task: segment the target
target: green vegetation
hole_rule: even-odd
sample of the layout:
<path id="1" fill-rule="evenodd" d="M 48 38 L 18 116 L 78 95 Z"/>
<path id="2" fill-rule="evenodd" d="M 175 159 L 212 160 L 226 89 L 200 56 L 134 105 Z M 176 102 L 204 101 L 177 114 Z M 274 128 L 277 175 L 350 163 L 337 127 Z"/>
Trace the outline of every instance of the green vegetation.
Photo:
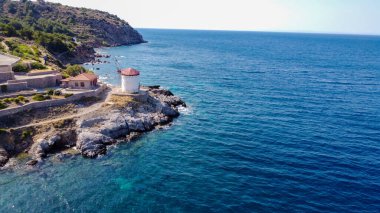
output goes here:
<path id="1" fill-rule="evenodd" d="M 6 98 L 2 100 L 4 101 L 4 102 L 8 104 L 10 104 L 13 100 L 13 98 Z"/>
<path id="2" fill-rule="evenodd" d="M 34 101 L 43 101 L 51 99 L 51 96 L 47 95 L 39 94 L 34 95 L 32 98 Z"/>
<path id="3" fill-rule="evenodd" d="M 28 45 L 21 43 L 19 40 L 15 39 L 8 39 L 4 42 L 9 48 L 9 50 L 11 54 L 19 57 L 25 59 L 39 60 L 40 54 L 41 54 L 37 47 L 33 46 L 31 47 Z"/>
<path id="4" fill-rule="evenodd" d="M 0 16 L 0 35 L 8 37 L 17 37 L 26 40 L 34 40 L 38 44 L 44 47 L 48 50 L 52 52 L 58 53 L 69 52 L 74 50 L 76 46 L 72 39 L 73 33 L 68 30 L 68 27 L 56 21 L 49 20 L 42 18 L 38 18 L 31 16 L 20 16 L 9 18 L 11 17 Z M 32 52 L 28 46 L 24 45 L 15 45 L 6 43 L 7 46 L 11 45 L 12 54 L 22 57 L 29 57 L 34 56 L 39 54 L 39 52 Z M 26 10 L 32 11 L 28 8 Z M 34 5 L 31 2 L 30 5 Z M 2 6 L 0 2 L 0 7 Z"/>
<path id="5" fill-rule="evenodd" d="M 54 89 L 46 89 L 47 94 L 51 96 L 52 95 L 54 95 Z"/>
<path id="6" fill-rule="evenodd" d="M 18 96 L 16 99 L 20 102 L 25 102 L 26 100 L 27 99 L 23 96 Z"/>
<path id="7" fill-rule="evenodd" d="M 6 108 L 9 106 L 7 105 L 12 103 L 12 102 L 16 104 L 21 104 L 22 102 L 27 103 L 30 101 L 28 100 L 23 96 L 19 96 L 16 98 L 6 98 L 2 100 L 0 100 L 0 103 L 3 103 L 3 107 L 6 106 L 5 108 Z"/>
<path id="8" fill-rule="evenodd" d="M 12 70 L 15 72 L 27 72 L 29 71 L 29 67 L 24 63 L 21 62 L 17 63 L 17 64 L 13 66 Z"/>
<path id="9" fill-rule="evenodd" d="M 31 62 L 29 67 L 26 63 L 21 62 L 17 63 L 17 64 L 13 66 L 12 70 L 15 72 L 29 72 L 31 69 L 40 70 L 46 69 L 47 67 L 38 62 Z"/>
<path id="10" fill-rule="evenodd" d="M 55 90 L 54 93 L 55 96 L 59 96 L 63 94 L 62 93 L 61 90 Z"/>
<path id="11" fill-rule="evenodd" d="M 32 137 L 32 131 L 28 130 L 25 130 L 22 132 L 21 139 L 24 140 L 30 137 L 31 135 Z"/>
<path id="12" fill-rule="evenodd" d="M 47 67 L 38 62 L 33 62 L 29 65 L 31 65 L 31 69 L 42 70 L 47 68 Z"/>
<path id="13" fill-rule="evenodd" d="M 53 3 L 42 0 L 33 1 L 31 0 L 0 0 L 0 38 L 5 44 L 9 39 L 11 48 L 8 49 L 8 44 L 0 45 L 0 51 L 15 55 L 27 60 L 33 60 L 39 62 L 41 58 L 47 56 L 49 65 L 53 64 L 64 69 L 64 64 L 75 63 L 80 63 L 84 60 L 88 60 L 93 52 L 93 47 L 108 46 L 112 46 L 124 44 L 132 44 L 144 42 L 142 36 L 136 31 L 125 21 L 114 15 L 101 11 L 67 6 L 57 3 Z"/>
<path id="14" fill-rule="evenodd" d="M 68 98 L 74 95 L 70 93 L 68 93 L 63 96 L 66 98 Z"/>
<path id="15" fill-rule="evenodd" d="M 7 129 L 1 128 L 0 128 L 0 134 L 6 133 L 7 131 Z"/>
<path id="16" fill-rule="evenodd" d="M 63 77 L 67 78 L 70 77 L 74 77 L 82 73 L 90 72 L 82 66 L 78 65 L 69 65 L 63 72 L 63 74 L 62 72 Z"/>
<path id="17" fill-rule="evenodd" d="M 5 109 L 9 106 L 1 101 L 0 102 L 0 110 Z"/>

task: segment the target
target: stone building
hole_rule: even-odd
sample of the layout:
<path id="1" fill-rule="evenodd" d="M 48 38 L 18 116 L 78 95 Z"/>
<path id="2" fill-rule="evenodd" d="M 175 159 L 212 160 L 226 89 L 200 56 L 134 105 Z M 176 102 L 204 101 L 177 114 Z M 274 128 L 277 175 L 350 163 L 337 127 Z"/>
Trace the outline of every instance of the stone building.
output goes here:
<path id="1" fill-rule="evenodd" d="M 20 59 L 16 57 L 2 54 L 0 54 L 0 83 L 3 83 L 8 81 L 9 80 L 14 80 L 14 73 L 12 70 L 12 66 L 17 63 Z"/>
<path id="2" fill-rule="evenodd" d="M 98 78 L 95 74 L 89 73 L 83 73 L 75 77 L 72 77 L 62 80 L 62 85 L 60 85 L 64 88 L 77 89 L 85 89 L 87 90 L 96 88 L 98 84 Z"/>

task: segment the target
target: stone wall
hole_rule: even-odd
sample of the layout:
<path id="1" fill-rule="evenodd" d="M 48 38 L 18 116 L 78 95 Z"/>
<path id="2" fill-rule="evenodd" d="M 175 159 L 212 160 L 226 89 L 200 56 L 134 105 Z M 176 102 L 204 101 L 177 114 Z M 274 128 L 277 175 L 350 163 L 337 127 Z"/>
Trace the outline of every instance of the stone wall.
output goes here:
<path id="1" fill-rule="evenodd" d="M 43 88 L 54 87 L 59 86 L 61 79 L 62 81 L 62 76 L 60 75 L 54 75 L 50 76 L 45 76 L 40 78 L 36 78 L 24 79 L 20 81 L 26 81 L 28 85 L 29 88 Z"/>
<path id="2" fill-rule="evenodd" d="M 0 65 L 0 82 L 6 82 L 8 80 L 14 79 L 14 74 L 12 70 L 11 66 L 7 65 Z"/>
<path id="3" fill-rule="evenodd" d="M 8 81 L 8 83 L 25 82 L 27 82 L 28 86 L 28 88 L 39 88 L 37 89 L 53 87 L 59 86 L 62 79 L 62 75 L 58 74 L 55 75 L 41 75 L 40 77 L 38 76 L 31 76 L 30 78 L 26 77 L 30 75 L 28 75 L 24 76 L 23 74 L 22 78 L 18 75 L 15 77 L 19 80 L 16 80 Z"/>
<path id="4" fill-rule="evenodd" d="M 28 89 L 28 86 L 27 82 L 19 82 L 9 83 L 9 82 L 8 80 L 7 89 L 9 92 L 18 91 L 24 90 Z"/>
<path id="5" fill-rule="evenodd" d="M 41 108 L 51 107 L 58 106 L 74 102 L 75 101 L 82 99 L 80 98 L 91 97 L 95 97 L 97 96 L 104 91 L 107 87 L 106 85 L 101 85 L 98 89 L 81 93 L 75 94 L 73 96 L 63 99 L 50 100 L 46 101 L 38 102 L 33 102 L 19 107 L 0 110 L 0 117 L 8 116 L 11 115 L 29 110 Z"/>
<path id="6" fill-rule="evenodd" d="M 0 65 L 0 72 L 11 72 L 12 70 L 11 66 L 9 65 Z"/>
<path id="7" fill-rule="evenodd" d="M 25 74 L 28 76 L 35 76 L 42 75 L 53 74 L 57 74 L 60 72 L 56 71 L 41 71 L 37 72 L 30 72 Z"/>

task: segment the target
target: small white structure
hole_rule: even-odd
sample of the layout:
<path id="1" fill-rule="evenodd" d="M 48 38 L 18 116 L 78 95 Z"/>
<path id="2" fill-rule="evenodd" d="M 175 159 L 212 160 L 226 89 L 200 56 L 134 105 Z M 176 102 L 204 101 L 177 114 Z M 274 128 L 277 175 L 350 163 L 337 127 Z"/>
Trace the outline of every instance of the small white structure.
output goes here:
<path id="1" fill-rule="evenodd" d="M 129 93 L 139 93 L 140 87 L 140 72 L 132 68 L 128 68 L 128 69 L 121 70 L 121 86 L 122 92 Z"/>

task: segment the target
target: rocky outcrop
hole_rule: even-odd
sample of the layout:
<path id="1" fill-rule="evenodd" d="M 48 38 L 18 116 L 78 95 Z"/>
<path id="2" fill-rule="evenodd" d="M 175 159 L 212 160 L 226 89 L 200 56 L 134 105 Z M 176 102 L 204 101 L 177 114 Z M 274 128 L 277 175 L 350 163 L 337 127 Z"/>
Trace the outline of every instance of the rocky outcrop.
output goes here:
<path id="1" fill-rule="evenodd" d="M 47 157 L 54 156 L 54 159 L 63 159 L 69 156 L 80 154 L 84 157 L 91 158 L 106 154 L 108 146 L 120 142 L 133 140 L 139 137 L 142 133 L 150 131 L 168 124 L 175 118 L 179 116 L 179 108 L 187 105 L 178 97 L 173 95 L 170 91 L 161 89 L 154 87 L 144 87 L 142 92 L 137 95 L 114 94 L 107 103 L 103 103 L 103 107 L 99 110 L 82 116 L 77 118 L 72 118 L 52 124 L 31 128 L 14 131 L 7 131 L 0 133 L 0 167 L 7 168 L 15 167 L 17 161 L 14 157 L 21 153 L 27 154 L 27 160 L 22 164 L 28 167 L 38 165 Z M 34 134 L 27 137 L 24 136 L 26 131 Z"/>
<path id="2" fill-rule="evenodd" d="M 75 119 L 70 120 L 70 122 L 62 122 L 59 128 L 51 126 L 36 130 L 36 132 L 42 132 L 33 137 L 34 141 L 28 150 L 28 154 L 32 157 L 26 164 L 30 166 L 36 165 L 51 154 L 60 153 L 69 148 L 73 148 L 79 152 L 83 157 L 94 158 L 107 153 L 107 146 L 114 144 L 120 141 L 129 141 L 137 138 L 143 133 L 168 124 L 175 118 L 179 116 L 178 108 L 186 106 L 180 98 L 175 96 L 169 91 L 152 87 L 153 88 L 146 87 L 144 92 L 138 95 L 128 96 L 115 94 L 111 98 L 110 103 L 104 105 L 102 109 Z M 6 150 L 0 148 L 0 166 L 8 161 L 9 156 Z"/>
<path id="3" fill-rule="evenodd" d="M 44 158 L 49 154 L 51 153 L 55 153 L 68 148 L 75 146 L 76 134 L 72 129 L 68 129 L 64 130 L 56 131 L 45 133 L 37 139 L 35 141 L 31 147 L 29 151 L 29 153 L 33 156 L 34 160 L 40 161 Z"/>
<path id="4" fill-rule="evenodd" d="M 169 91 L 160 89 L 154 89 L 148 88 L 147 92 L 135 97 L 133 101 L 127 102 L 124 106 L 113 108 L 106 112 L 100 112 L 95 114 L 82 117 L 77 122 L 77 132 L 78 138 L 76 143 L 76 147 L 82 154 L 85 157 L 93 158 L 99 155 L 106 153 L 106 146 L 115 143 L 116 139 L 125 138 L 133 138 L 137 135 L 133 133 L 141 133 L 153 130 L 157 126 L 168 124 L 174 118 L 179 116 L 178 107 L 181 106 L 185 106 L 185 103 L 179 98 L 173 95 Z M 132 133 L 131 137 L 127 136 Z"/>

